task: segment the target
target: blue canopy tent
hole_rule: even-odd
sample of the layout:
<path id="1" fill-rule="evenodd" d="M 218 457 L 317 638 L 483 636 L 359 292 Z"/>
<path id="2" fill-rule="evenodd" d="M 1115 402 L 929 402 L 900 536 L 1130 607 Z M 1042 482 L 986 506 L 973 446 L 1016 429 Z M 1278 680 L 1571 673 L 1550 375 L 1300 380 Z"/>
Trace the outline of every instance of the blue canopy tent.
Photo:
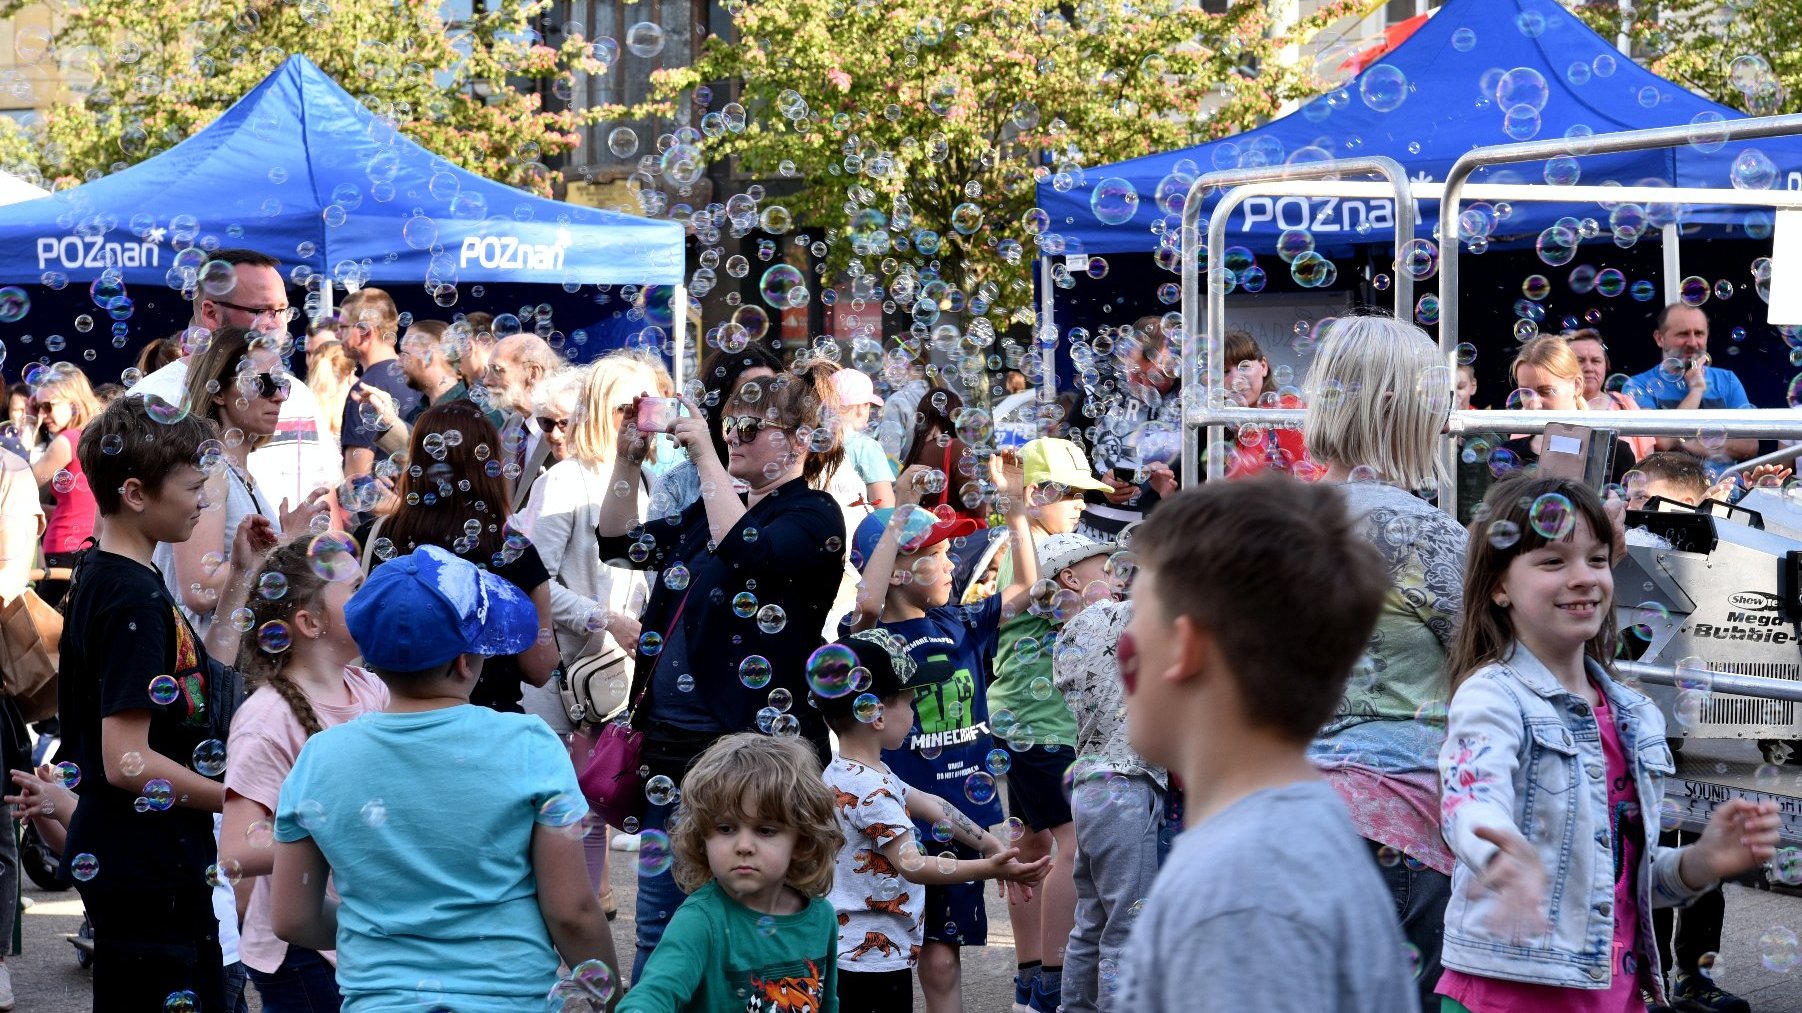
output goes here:
<path id="1" fill-rule="evenodd" d="M 1191 183 L 1207 171 L 1307 163 L 1358 156 L 1388 156 L 1403 165 L 1416 186 L 1441 181 L 1457 158 L 1473 148 L 1529 139 L 1570 138 L 1569 157 L 1480 169 L 1470 182 L 1778 189 L 1802 186 L 1802 136 L 1722 144 L 1710 125 L 1743 115 L 1660 78 L 1628 59 L 1554 0 L 1450 0 L 1412 34 L 1340 88 L 1271 123 L 1215 142 L 1044 178 L 1037 186 L 1038 205 L 1048 217 L 1040 240 L 1042 321 L 1062 327 L 1131 321 L 1135 304 L 1155 313 L 1172 308 L 1179 263 L 1176 226 Z M 1560 218 L 1597 219 L 1598 230 L 1561 233 L 1578 258 L 1610 262 L 1649 281 L 1663 257 L 1664 299 L 1676 298 L 1678 234 L 1768 239 L 1773 215 L 1766 209 L 1685 204 L 1631 205 L 1616 211 L 1596 205 L 1516 200 L 1503 216 L 1486 203 L 1491 249 L 1524 251 L 1521 276 L 1546 268 L 1532 256 L 1533 243 Z M 1284 231 L 1305 231 L 1315 250 L 1331 259 L 1356 254 L 1379 289 L 1394 240 L 1392 198 L 1271 196 L 1249 198 L 1230 214 L 1226 243 L 1260 255 L 1275 250 Z M 1687 123 L 1696 125 L 1688 146 L 1604 156 L 1586 155 L 1585 137 L 1595 134 Z M 1170 274 L 1135 268 L 1117 270 L 1107 282 L 1082 276 L 1083 258 L 1152 255 Z M 1611 327 L 1637 328 L 1626 305 L 1636 300 L 1650 314 L 1657 291 L 1634 288 L 1633 300 L 1601 301 Z M 1763 324 L 1762 311 L 1746 278 L 1747 305 L 1721 308 L 1721 327 Z M 1436 236 L 1438 201 L 1418 198 L 1416 237 Z M 1788 351 L 1774 339 L 1728 348 L 1777 363 Z M 1497 274 L 1489 306 L 1507 321 L 1507 305 L 1521 295 L 1518 276 L 1511 297 Z M 1308 287 L 1281 264 L 1268 265 L 1271 291 Z M 1648 241 L 1617 248 L 1610 230 L 1614 216 Z M 1553 298 L 1568 310 L 1586 303 L 1560 290 Z M 1235 295 L 1241 307 L 1272 306 L 1272 300 Z M 1053 349 L 1060 372 L 1071 369 L 1062 342 Z M 1203 232 L 1219 195 L 1207 195 L 1202 210 Z M 1623 348 L 1623 361 L 1647 354 L 1636 344 Z M 1479 198 L 1465 197 L 1467 214 Z"/>
<path id="2" fill-rule="evenodd" d="M 298 284 L 310 274 L 363 284 L 446 286 L 473 283 L 683 285 L 685 229 L 679 224 L 553 201 L 489 180 L 455 166 L 397 133 L 303 56 L 293 56 L 211 124 L 167 151 L 128 169 L 42 199 L 0 208 L 0 283 L 90 282 L 112 268 L 126 285 L 183 286 L 204 263 L 206 246 L 245 246 L 279 257 Z M 676 313 L 675 326 L 680 343 L 686 314 Z"/>
<path id="3" fill-rule="evenodd" d="M 1707 123 L 1743 115 L 1663 79 L 1633 63 L 1554 0 L 1450 0 L 1410 37 L 1333 93 L 1317 98 L 1286 117 L 1216 142 L 1045 178 L 1037 187 L 1038 206 L 1050 216 L 1042 251 L 1051 255 L 1155 252 L 1179 211 L 1191 181 L 1209 171 L 1363 156 L 1389 156 L 1404 165 L 1417 182 L 1441 180 L 1458 157 L 1474 147 L 1537 138 L 1570 136 L 1572 159 L 1507 166 L 1478 172 L 1470 182 L 1582 182 L 1707 187 L 1783 188 L 1788 180 L 1802 181 L 1802 138 L 1725 145 L 1709 141 Z M 1271 250 L 1284 229 L 1308 229 L 1322 251 L 1392 241 L 1392 200 L 1253 199 L 1236 210 L 1228 239 L 1256 250 Z M 1593 134 L 1695 122 L 1698 142 L 1683 148 L 1584 158 L 1582 137 Z M 1569 205 L 1521 203 L 1497 227 L 1495 238 L 1531 236 L 1571 210 Z M 1683 222 L 1743 223 L 1745 209 L 1684 208 Z M 1437 220 L 1437 201 L 1421 201 L 1418 234 L 1431 235 Z M 1736 171 L 1736 161 L 1751 147 L 1765 156 L 1748 155 Z"/>

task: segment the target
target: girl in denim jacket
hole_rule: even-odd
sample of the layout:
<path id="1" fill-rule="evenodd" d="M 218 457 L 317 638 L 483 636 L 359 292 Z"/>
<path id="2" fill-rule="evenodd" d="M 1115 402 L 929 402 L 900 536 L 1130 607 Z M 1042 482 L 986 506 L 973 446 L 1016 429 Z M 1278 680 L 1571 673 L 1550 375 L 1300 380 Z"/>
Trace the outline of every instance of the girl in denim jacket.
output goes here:
<path id="1" fill-rule="evenodd" d="M 1448 662 L 1454 685 L 1441 761 L 1443 834 L 1457 858 L 1444 938 L 1443 1010 L 1494 1013 L 1520 1010 L 1643 1013 L 1646 995 L 1664 1001 L 1650 910 L 1689 903 L 1721 878 L 1753 869 L 1774 854 L 1778 823 L 1774 804 L 1732 800 L 1717 808 L 1698 842 L 1680 849 L 1659 847 L 1657 821 L 1663 776 L 1675 771 L 1659 711 L 1645 696 L 1615 680 L 1608 665 L 1615 652 L 1611 559 L 1623 538 L 1595 492 L 1568 480 L 1517 476 L 1493 486 L 1474 522 L 1465 571 L 1465 616 Z"/>

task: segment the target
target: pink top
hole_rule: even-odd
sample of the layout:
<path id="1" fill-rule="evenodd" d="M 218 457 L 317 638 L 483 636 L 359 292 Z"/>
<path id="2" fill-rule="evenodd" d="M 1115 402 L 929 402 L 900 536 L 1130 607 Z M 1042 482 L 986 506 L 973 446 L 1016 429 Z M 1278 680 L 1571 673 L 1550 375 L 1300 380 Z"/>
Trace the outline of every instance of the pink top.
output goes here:
<path id="1" fill-rule="evenodd" d="M 225 781 L 227 792 L 254 801 L 274 814 L 282 782 L 291 770 L 308 736 L 284 699 L 275 689 L 265 686 L 255 691 L 234 715 L 228 740 L 229 759 Z M 275 936 L 270 919 L 271 889 L 269 876 L 256 876 L 241 930 L 239 950 L 242 961 L 249 967 L 267 974 L 278 970 L 287 952 L 287 944 Z M 347 705 L 333 706 L 312 702 L 322 727 L 330 728 L 366 713 L 383 711 L 390 700 L 387 688 L 378 678 L 363 669 L 346 666 L 343 676 L 353 702 Z M 335 964 L 335 954 L 328 952 L 321 955 Z M 328 883 L 328 895 L 337 897 Z"/>
<path id="2" fill-rule="evenodd" d="M 1644 835 L 1637 787 L 1604 693 L 1597 687 L 1598 702 L 1594 710 L 1603 746 L 1616 871 L 1610 984 L 1606 989 L 1580 989 L 1481 977 L 1447 969 L 1438 983 L 1437 992 L 1458 1001 L 1474 1013 L 1514 1013 L 1521 1010 L 1552 1011 L 1559 1013 L 1643 1013 L 1645 1006 L 1640 997 L 1642 972 L 1650 969 L 1634 951 L 1639 915 L 1634 879 Z"/>
<path id="3" fill-rule="evenodd" d="M 70 427 L 57 434 L 54 442 L 66 442 L 71 458 L 65 469 L 75 482 L 66 493 L 56 487 L 65 483 L 51 482 L 56 504 L 43 536 L 43 550 L 47 553 L 73 552 L 94 532 L 96 503 L 76 452 L 82 432 L 82 427 Z"/>

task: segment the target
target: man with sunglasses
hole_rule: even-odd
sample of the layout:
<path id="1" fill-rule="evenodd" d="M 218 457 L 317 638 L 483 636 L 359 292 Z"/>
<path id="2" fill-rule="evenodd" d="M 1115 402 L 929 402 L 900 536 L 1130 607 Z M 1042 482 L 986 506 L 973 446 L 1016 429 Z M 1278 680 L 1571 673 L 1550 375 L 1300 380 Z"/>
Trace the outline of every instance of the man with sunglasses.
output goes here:
<path id="1" fill-rule="evenodd" d="M 196 285 L 190 325 L 181 336 L 181 357 L 141 379 L 127 390 L 129 395 L 156 396 L 177 405 L 184 397 L 190 357 L 213 330 L 227 326 L 243 327 L 259 333 L 284 336 L 300 312 L 290 305 L 279 262 L 266 254 L 246 249 L 229 248 L 210 252 L 208 263 L 221 262 L 233 268 L 230 284 L 203 269 L 209 280 Z M 343 478 L 337 443 L 323 423 L 317 396 L 296 376 L 290 378 L 289 397 L 282 404 L 278 429 L 269 441 L 251 453 L 247 466 L 261 488 L 292 503 L 303 503 L 315 488 L 335 488 Z"/>
<path id="2" fill-rule="evenodd" d="M 454 400 L 470 400 L 469 389 L 462 379 L 453 360 L 446 352 L 446 341 L 450 324 L 437 320 L 416 320 L 408 327 L 400 345 L 399 362 L 410 387 L 422 396 L 405 419 L 409 427 L 429 408 Z M 503 420 L 502 415 L 490 408 L 484 408 L 484 414 L 499 428 Z"/>

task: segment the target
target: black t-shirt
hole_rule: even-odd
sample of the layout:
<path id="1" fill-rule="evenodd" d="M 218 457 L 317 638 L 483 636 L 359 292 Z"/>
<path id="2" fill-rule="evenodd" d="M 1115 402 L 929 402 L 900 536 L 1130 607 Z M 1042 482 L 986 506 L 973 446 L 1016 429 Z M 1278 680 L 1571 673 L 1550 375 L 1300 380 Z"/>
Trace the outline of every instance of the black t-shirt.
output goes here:
<path id="1" fill-rule="evenodd" d="M 400 417 L 404 419 L 411 417 L 423 401 L 423 395 L 409 386 L 397 359 L 389 359 L 375 364 L 364 370 L 356 386 L 368 386 L 383 390 L 394 399 Z M 343 448 L 372 448 L 380 433 L 363 424 L 358 403 L 347 396 L 342 417 L 340 442 Z"/>
<path id="2" fill-rule="evenodd" d="M 93 549 L 79 569 L 76 583 L 65 602 L 65 625 L 60 644 L 59 703 L 63 740 L 60 756 L 80 766 L 79 802 L 70 826 L 61 869 L 66 877 L 76 855 L 90 854 L 97 860 L 98 873 L 85 883 L 90 889 L 207 889 L 203 875 L 217 854 L 211 813 L 178 805 L 138 809 L 143 792 L 119 789 L 108 782 L 101 741 L 102 718 L 137 711 L 150 713 L 149 749 L 190 768 L 196 747 L 206 740 L 226 738 L 209 702 L 208 662 L 203 644 L 184 620 L 156 570 L 120 555 Z M 173 691 L 173 700 L 165 705 L 153 700 Z"/>
<path id="3" fill-rule="evenodd" d="M 502 712 L 523 713 L 522 675 L 517 654 L 487 658 L 469 702 Z M 462 558 L 509 581 L 527 595 L 550 580 L 550 575 L 535 547 L 528 543 L 516 558 L 495 565 L 494 557 L 477 558 L 472 554 L 459 554 Z M 355 534 L 359 545 L 366 544 L 373 528 L 372 524 L 363 527 Z M 412 552 L 415 545 L 395 545 L 396 555 Z M 385 561 L 378 555 L 371 554 L 371 569 Z M 378 530 L 375 537 L 385 537 Z M 455 550 L 445 546 L 446 552 Z"/>

